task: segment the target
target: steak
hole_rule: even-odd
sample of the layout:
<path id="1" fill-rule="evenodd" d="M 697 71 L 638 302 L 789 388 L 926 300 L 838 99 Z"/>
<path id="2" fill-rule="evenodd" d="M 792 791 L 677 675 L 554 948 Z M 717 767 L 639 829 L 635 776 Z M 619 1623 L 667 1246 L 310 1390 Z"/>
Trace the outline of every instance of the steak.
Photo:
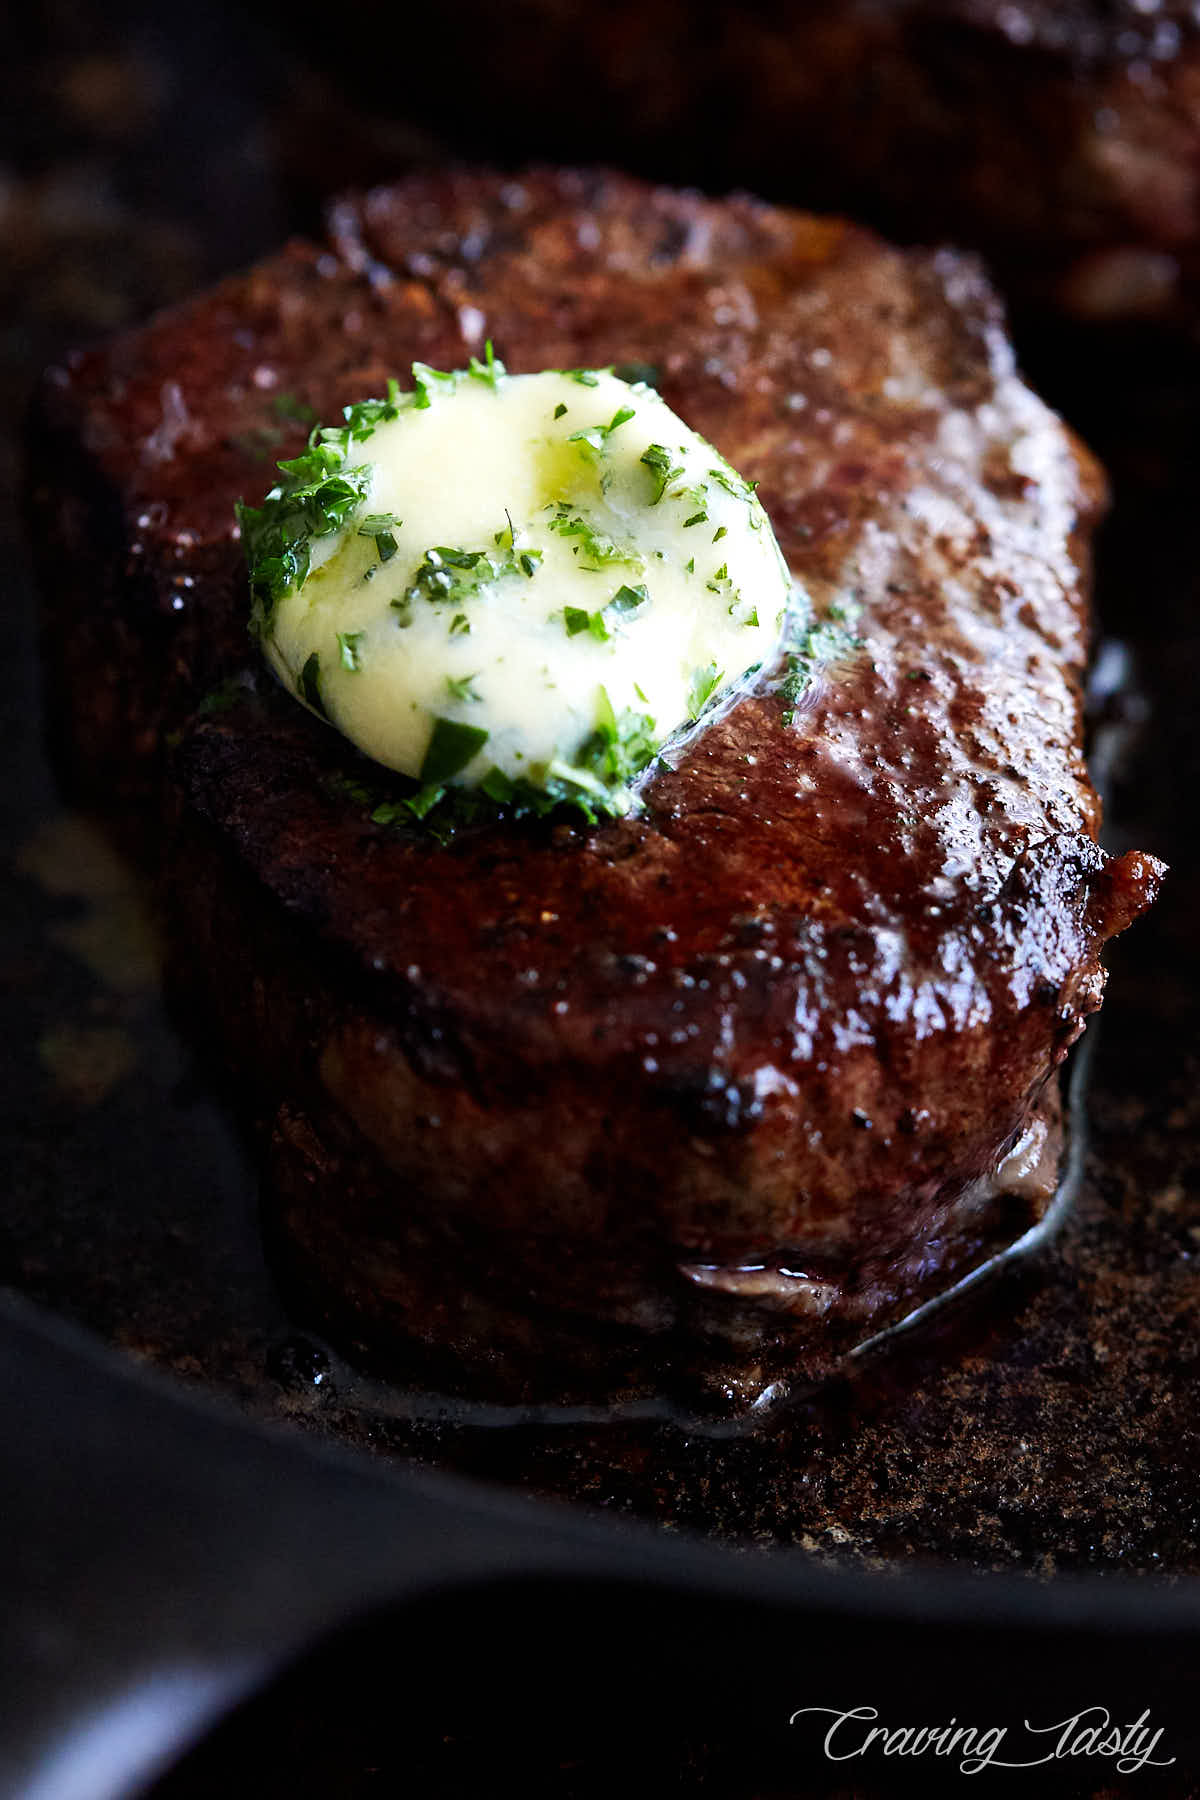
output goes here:
<path id="1" fill-rule="evenodd" d="M 1017 376 L 996 299 L 970 257 L 898 251 L 857 227 L 737 199 L 713 202 L 611 175 L 534 171 L 516 180 L 472 171 L 421 177 L 337 206 L 328 245 L 299 243 L 205 297 L 46 377 L 36 409 L 32 487 L 63 752 L 90 793 L 146 817 L 163 794 L 163 864 L 177 988 L 213 1037 L 268 1145 L 266 1217 L 282 1265 L 314 1313 L 359 1344 L 421 1346 L 438 1381 L 511 1398 L 695 1386 L 741 1405 L 774 1383 L 814 1375 L 1037 1221 L 1057 1184 L 1058 1068 L 1102 997 L 1102 945 L 1150 904 L 1161 872 L 1153 857 L 1104 855 L 1080 741 L 1089 533 L 1104 500 L 1096 464 Z M 379 808 L 396 783 L 274 686 L 251 648 L 233 501 L 270 485 L 265 455 L 296 454 L 308 420 L 375 392 L 413 360 L 459 367 L 489 335 L 511 369 L 650 364 L 666 400 L 753 481 L 818 615 L 858 621 L 795 704 L 765 685 L 712 724 L 646 785 L 644 815 L 595 826 L 556 818 L 473 824 L 445 842 Z"/>
<path id="2" fill-rule="evenodd" d="M 1012 288 L 1090 318 L 1194 313 L 1200 274 L 1200 22 L 1187 0 L 841 0 L 762 0 L 748 8 L 720 0 L 614 0 L 603 8 L 556 0 L 513 0 L 497 33 L 492 8 L 467 0 L 450 14 L 427 8 L 412 17 L 369 4 L 366 28 L 418 67 L 455 57 L 455 139 L 520 156 L 578 154 L 581 72 L 587 72 L 586 122 L 602 143 L 619 124 L 622 157 L 663 176 L 721 187 L 741 181 L 791 204 L 848 210 L 887 231 L 928 243 L 943 236 L 982 249 Z M 379 112 L 446 131 L 445 95 L 437 82 L 394 84 L 390 55 L 366 69 L 353 36 L 340 45 L 316 33 L 321 58 L 354 57 L 353 104 L 338 100 L 336 140 L 348 167 L 371 168 L 371 125 L 361 116 L 364 89 Z M 328 179 L 329 133 L 317 118 L 304 120 L 295 153 L 315 184 Z M 487 43 L 486 55 L 461 55 L 463 39 Z"/>

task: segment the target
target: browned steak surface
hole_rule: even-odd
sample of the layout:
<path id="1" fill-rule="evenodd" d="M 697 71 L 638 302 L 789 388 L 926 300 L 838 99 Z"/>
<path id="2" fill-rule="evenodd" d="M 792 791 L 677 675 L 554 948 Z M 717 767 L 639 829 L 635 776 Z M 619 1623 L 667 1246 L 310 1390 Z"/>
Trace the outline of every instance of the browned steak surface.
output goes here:
<path id="1" fill-rule="evenodd" d="M 1097 851 L 1098 805 L 1080 754 L 1088 533 L 1102 497 L 1096 466 L 1016 376 L 994 298 L 969 259 L 895 251 L 861 230 L 744 201 L 710 202 L 612 177 L 535 173 L 514 181 L 467 173 L 415 181 L 339 207 L 330 248 L 299 246 L 60 374 L 44 390 L 39 429 L 41 536 L 72 739 L 105 778 L 123 782 L 171 736 L 173 910 L 181 970 L 274 1129 L 280 1217 L 309 1274 L 358 1314 L 528 1374 L 548 1347 L 568 1360 L 599 1319 L 614 1334 L 779 1374 L 894 1312 L 981 1251 L 1001 1192 L 1010 1226 L 1037 1217 L 1055 1177 L 1053 1073 L 1101 996 L 1100 948 L 1153 898 L 1153 859 Z M 756 481 L 789 562 L 819 608 L 859 607 L 859 645 L 822 673 L 791 721 L 774 693 L 744 699 L 647 787 L 645 816 L 602 826 L 499 822 L 441 843 L 369 817 L 389 780 L 262 678 L 190 718 L 210 684 L 251 662 L 232 507 L 267 486 L 266 437 L 302 405 L 327 419 L 413 361 L 459 366 L 488 334 L 513 371 L 636 361 L 656 366 L 666 400 Z"/>

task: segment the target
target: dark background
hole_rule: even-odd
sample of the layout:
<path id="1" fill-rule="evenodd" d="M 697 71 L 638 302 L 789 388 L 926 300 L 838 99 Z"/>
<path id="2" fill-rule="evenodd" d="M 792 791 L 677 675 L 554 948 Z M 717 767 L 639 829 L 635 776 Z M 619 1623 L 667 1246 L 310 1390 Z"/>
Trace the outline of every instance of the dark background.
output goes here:
<path id="1" fill-rule="evenodd" d="M 224 1393 L 257 1419 L 283 1419 L 390 1460 L 428 1462 L 751 1546 L 790 1545 L 823 1562 L 887 1568 L 947 1560 L 1043 1580 L 1079 1569 L 1119 1579 L 1200 1573 L 1200 1090 L 1195 1017 L 1200 870 L 1196 849 L 1200 574 L 1195 493 L 1196 353 L 1187 336 L 1139 327 L 1083 328 L 1020 305 L 1018 351 L 1031 378 L 1104 456 L 1115 478 L 1115 504 L 1099 544 L 1097 610 L 1120 686 L 1096 715 L 1113 772 L 1108 840 L 1166 856 L 1173 872 L 1159 908 L 1117 947 L 1091 1084 L 1086 1179 L 1072 1218 L 1052 1246 L 901 1346 L 749 1439 L 701 1438 L 671 1422 L 513 1422 L 499 1429 L 365 1380 L 294 1318 L 261 1258 L 252 1168 L 211 1073 L 198 1066 L 160 1003 L 153 898 L 108 847 L 103 832 L 65 807 L 42 751 L 34 600 L 20 528 L 21 420 L 35 372 L 73 345 L 125 327 L 299 231 L 319 231 L 321 202 L 346 182 L 376 179 L 460 149 L 506 162 L 528 152 L 654 165 L 618 120 L 528 127 L 528 108 L 506 91 L 491 109 L 457 104 L 452 72 L 328 14 L 51 4 L 10 21 L 0 84 L 0 556 L 9 629 L 0 670 L 0 721 L 8 779 L 0 787 L 5 882 L 0 897 L 0 1128 L 8 1175 L 0 1222 L 0 1279 L 154 1364 Z M 163 1785 L 160 1800 L 214 1794 L 474 1793 L 501 1768 L 523 1770 L 530 1790 L 563 1793 L 697 1786 L 712 1792 L 823 1792 L 824 1770 L 761 1785 L 738 1757 L 753 1702 L 744 1675 L 727 1687 L 729 1718 L 669 1723 L 648 1752 L 639 1749 L 655 1659 L 630 1648 L 629 1597 L 597 1629 L 586 1668 L 595 1708 L 543 1657 L 520 1719 L 511 1665 L 489 1711 L 484 1644 L 501 1663 L 564 1630 L 564 1602 L 507 1593 L 380 1629 L 325 1654 Z M 746 173 L 676 133 L 667 174 L 734 186 Z M 427 1675 L 397 1697 L 389 1674 L 398 1634 L 430 1645 Z M 675 1657 L 716 1653 L 675 1621 Z"/>

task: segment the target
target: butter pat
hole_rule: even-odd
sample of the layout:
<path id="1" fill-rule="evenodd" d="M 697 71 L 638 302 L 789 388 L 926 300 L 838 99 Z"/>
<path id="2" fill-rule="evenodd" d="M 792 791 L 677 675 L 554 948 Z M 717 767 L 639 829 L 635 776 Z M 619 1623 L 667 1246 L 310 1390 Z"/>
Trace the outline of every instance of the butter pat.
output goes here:
<path id="1" fill-rule="evenodd" d="M 596 811 L 623 812 L 637 805 L 632 783 L 666 740 L 771 656 L 779 642 L 791 581 L 767 517 L 749 485 L 650 388 L 598 370 L 508 376 L 490 360 L 447 375 L 414 366 L 415 391 L 347 410 L 347 429 L 314 434 L 314 455 L 282 468 L 287 477 L 260 510 L 242 512 L 264 651 L 283 684 L 375 761 L 432 788 L 481 785 L 496 800 L 521 792 L 593 802 Z"/>

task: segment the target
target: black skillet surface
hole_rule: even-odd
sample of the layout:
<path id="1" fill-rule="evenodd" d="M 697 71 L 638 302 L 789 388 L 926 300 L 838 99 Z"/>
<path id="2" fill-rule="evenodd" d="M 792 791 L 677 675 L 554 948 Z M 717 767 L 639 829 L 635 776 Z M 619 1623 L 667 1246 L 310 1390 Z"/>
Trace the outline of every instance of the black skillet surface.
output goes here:
<path id="1" fill-rule="evenodd" d="M 140 1674 L 171 1664 L 163 1628 L 212 1604 L 213 1704 L 320 1625 L 412 1591 L 414 1563 L 426 1596 L 459 1569 L 412 1484 L 418 1462 L 749 1545 L 794 1547 L 786 1563 L 675 1548 L 660 1536 L 612 1543 L 585 1515 L 526 1516 L 482 1489 L 458 1489 L 435 1508 L 476 1573 L 556 1572 L 556 1587 L 480 1588 L 420 1606 L 319 1658 L 162 1787 L 168 1793 L 390 1793 L 405 1768 L 421 1792 L 477 1791 L 481 1770 L 537 1754 L 546 1792 L 606 1791 L 596 1771 L 632 1758 L 642 1692 L 662 1702 L 651 1768 L 661 1786 L 681 1772 L 715 1792 L 834 1792 L 839 1770 L 778 1724 L 794 1706 L 866 1699 L 897 1720 L 1053 1721 L 1067 1671 L 1079 1674 L 1081 1703 L 1152 1710 L 1183 1760 L 1168 1774 L 1120 1775 L 1093 1758 L 1053 1771 L 1057 1793 L 1176 1778 L 1200 1760 L 1184 1695 L 1196 1671 L 1200 1599 L 1130 1578 L 1200 1573 L 1200 1458 L 1193 1398 L 1200 1359 L 1200 1103 L 1194 1010 L 1200 870 L 1195 844 L 1200 595 L 1188 423 L 1200 380 L 1174 347 L 1053 340 L 1040 330 L 1022 343 L 1027 365 L 1118 471 L 1118 503 L 1102 545 L 1101 618 L 1132 649 L 1136 692 L 1109 706 L 1109 740 L 1125 747 L 1110 814 L 1112 839 L 1164 854 L 1175 870 L 1157 911 L 1118 946 L 1091 1085 L 1086 1173 L 1072 1217 L 1052 1245 L 755 1435 L 708 1439 L 660 1422 L 477 1417 L 368 1382 L 311 1337 L 277 1291 L 258 1242 L 253 1178 L 226 1109 L 162 1010 L 148 902 L 94 828 L 62 809 L 40 749 L 32 599 L 11 507 L 0 513 L 9 629 L 0 700 L 8 772 L 0 807 L 8 879 L 0 896 L 0 1018 L 9 1056 L 0 1102 L 8 1181 L 0 1228 L 0 1279 L 146 1361 L 227 1396 L 256 1423 L 284 1420 L 376 1458 L 334 1465 L 126 1388 L 20 1324 L 5 1329 L 4 1441 L 11 1446 L 6 1541 L 18 1551 L 5 1670 L 36 1665 L 23 1629 L 69 1636 L 81 1617 L 79 1683 L 9 1684 L 0 1737 L 44 1750 L 112 1687 L 120 1644 L 141 1635 Z M 32 40 L 4 71 L 10 254 L 0 271 L 13 319 L 0 343 L 6 473 L 13 473 L 20 391 L 39 362 L 269 246 L 290 226 L 273 145 L 294 140 L 295 93 L 267 48 L 213 7 L 166 27 L 135 5 L 97 18 L 63 3 L 26 22 Z M 563 1584 L 565 1563 L 608 1581 L 620 1566 L 706 1597 L 695 1603 Z M 945 1564 L 1012 1573 L 1006 1582 L 965 1593 Z M 333 1560 L 325 1598 L 306 1613 L 294 1601 Z M 236 1774 L 270 1739 L 274 1773 Z M 855 1778 L 883 1781 L 891 1765 L 851 1763 Z M 1068 1647 L 1054 1621 L 1079 1606 Z"/>

